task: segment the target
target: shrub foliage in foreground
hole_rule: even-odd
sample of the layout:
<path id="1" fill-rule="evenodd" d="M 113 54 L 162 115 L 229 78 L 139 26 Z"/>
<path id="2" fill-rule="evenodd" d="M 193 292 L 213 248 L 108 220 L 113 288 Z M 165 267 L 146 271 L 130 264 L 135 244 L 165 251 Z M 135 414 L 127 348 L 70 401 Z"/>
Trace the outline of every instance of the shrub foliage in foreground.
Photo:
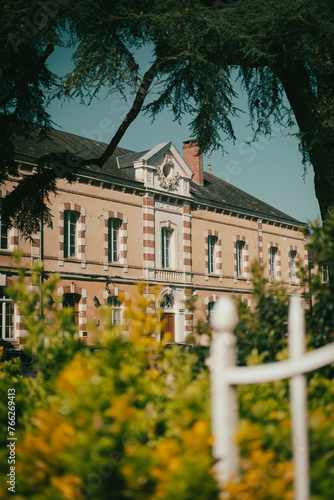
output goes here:
<path id="1" fill-rule="evenodd" d="M 211 454 L 209 373 L 206 367 L 199 370 L 196 354 L 180 352 L 176 349 L 163 350 L 149 334 L 159 326 L 159 313 L 154 308 L 154 301 L 142 294 L 137 302 L 128 304 L 129 339 L 106 327 L 102 348 L 92 353 L 78 342 L 77 336 L 63 312 L 56 309 L 53 325 L 45 326 L 34 310 L 35 297 L 24 286 L 25 274 L 22 270 L 22 276 L 14 291 L 16 299 L 26 301 L 26 324 L 31 336 L 31 344 L 41 361 L 41 371 L 37 379 L 24 379 L 15 374 L 15 365 L 8 363 L 0 364 L 0 429 L 3 445 L 7 435 L 6 412 L 7 391 L 10 386 L 16 388 L 17 421 L 16 492 L 9 494 L 5 474 L 0 481 L 0 498 L 36 500 L 115 499 L 218 500 L 219 494 L 213 473 L 214 461 Z M 292 500 L 292 476 L 288 385 L 285 381 L 271 384 L 238 387 L 241 424 L 238 439 L 241 451 L 241 477 L 238 483 L 230 482 L 225 491 L 227 500 Z M 312 500 L 333 500 L 334 480 L 334 381 L 315 376 L 309 381 L 310 437 Z M 8 451 L 4 445 L 0 454 L 0 469 L 5 472 L 8 468 Z M 46 283 L 45 294 L 52 294 L 53 282 Z M 65 340 L 61 343 L 56 339 L 61 331 Z M 147 315 L 148 306 L 152 313 Z"/>

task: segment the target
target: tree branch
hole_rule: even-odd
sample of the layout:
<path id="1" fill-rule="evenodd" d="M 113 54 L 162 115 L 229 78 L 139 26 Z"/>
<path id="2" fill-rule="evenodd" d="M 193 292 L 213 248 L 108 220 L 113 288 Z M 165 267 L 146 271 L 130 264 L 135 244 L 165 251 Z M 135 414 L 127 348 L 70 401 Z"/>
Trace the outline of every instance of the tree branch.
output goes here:
<path id="1" fill-rule="evenodd" d="M 104 152 L 100 157 L 83 161 L 83 165 L 89 165 L 96 164 L 101 168 L 114 152 L 117 146 L 124 135 L 127 129 L 136 118 L 141 110 L 145 99 L 152 83 L 158 72 L 159 63 L 158 64 L 157 59 L 145 74 L 140 85 L 131 109 L 128 113 Z"/>

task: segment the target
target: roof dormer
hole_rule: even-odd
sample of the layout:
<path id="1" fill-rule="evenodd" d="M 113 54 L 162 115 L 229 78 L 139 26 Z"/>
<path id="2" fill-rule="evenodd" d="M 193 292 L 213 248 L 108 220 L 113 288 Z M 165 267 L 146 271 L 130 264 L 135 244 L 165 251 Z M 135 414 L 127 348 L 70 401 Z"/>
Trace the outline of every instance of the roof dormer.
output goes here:
<path id="1" fill-rule="evenodd" d="M 143 183 L 145 187 L 164 192 L 186 196 L 190 196 L 190 181 L 193 175 L 193 172 L 185 161 L 182 156 L 171 142 L 156 145 L 153 149 L 139 153 L 126 155 L 117 158 L 119 168 L 124 169 L 134 177 L 138 181 Z"/>

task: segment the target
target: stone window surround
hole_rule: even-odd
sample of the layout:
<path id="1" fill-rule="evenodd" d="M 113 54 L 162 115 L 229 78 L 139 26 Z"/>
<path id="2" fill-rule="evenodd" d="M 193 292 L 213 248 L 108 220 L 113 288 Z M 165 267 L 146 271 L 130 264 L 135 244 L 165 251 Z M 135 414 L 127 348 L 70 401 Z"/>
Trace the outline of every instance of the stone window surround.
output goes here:
<path id="1" fill-rule="evenodd" d="M 179 229 L 178 225 L 173 222 L 169 220 L 163 220 L 159 221 L 158 232 L 159 230 L 159 235 L 156 242 L 157 261 L 159 265 L 156 267 L 163 269 L 162 266 L 162 229 L 166 229 L 171 230 L 172 234 L 170 241 L 171 248 L 170 249 L 170 253 L 171 261 L 169 267 L 164 270 L 179 270 L 180 266 L 178 261 L 178 257 L 179 233 Z"/>
<path id="2" fill-rule="evenodd" d="M 271 248 L 277 248 L 276 259 L 275 266 L 276 264 L 276 275 L 274 279 L 274 280 L 279 281 L 280 281 L 282 276 L 281 273 L 281 252 L 278 243 L 274 241 L 272 241 L 268 243 L 268 255 L 269 275 L 270 281 L 274 281 L 271 277 L 271 268 L 270 264 Z"/>
<path id="3" fill-rule="evenodd" d="M 86 332 L 87 318 L 87 290 L 83 288 L 78 286 L 74 282 L 69 285 L 65 285 L 61 287 L 58 287 L 57 292 L 58 296 L 62 296 L 67 293 L 75 294 L 80 295 L 79 306 L 78 305 L 79 313 L 79 337 L 85 337 L 84 332 Z M 59 306 L 62 307 L 62 302 Z"/>
<path id="4" fill-rule="evenodd" d="M 249 283 L 250 276 L 249 259 L 249 242 L 247 237 L 241 235 L 233 236 L 233 240 L 234 266 L 234 282 L 236 283 L 238 279 L 247 279 L 247 283 Z M 237 275 L 237 241 L 240 241 L 244 243 L 243 252 L 243 274 L 240 276 Z"/>
<path id="5" fill-rule="evenodd" d="M 14 226 L 8 230 L 8 245 L 6 249 L 0 249 L 0 253 L 10 252 L 17 251 L 19 247 L 18 242 L 19 244 L 19 233 L 18 229 Z M 2 188 L 2 190 L 0 187 L 0 200 L 6 196 L 10 192 L 6 189 Z M 39 232 L 38 232 L 36 237 L 37 238 L 39 238 Z"/>
<path id="6" fill-rule="evenodd" d="M 124 268 L 124 272 L 128 272 L 128 233 L 127 229 L 128 225 L 128 220 L 127 216 L 122 213 L 114 210 L 104 212 L 104 222 L 105 220 L 104 229 L 104 270 L 107 271 L 115 264 L 121 264 Z M 119 262 L 108 262 L 108 219 L 118 219 L 121 223 L 119 231 Z"/>
<path id="7" fill-rule="evenodd" d="M 59 244 L 58 257 L 58 266 L 64 266 L 64 262 L 66 262 L 69 260 L 74 260 L 81 261 L 81 268 L 86 268 L 87 263 L 86 254 L 86 210 L 76 203 L 75 202 L 65 203 L 59 205 L 59 233 L 58 240 Z M 77 244 L 78 252 L 76 258 L 68 258 L 64 259 L 64 211 L 69 211 L 78 213 L 77 232 Z"/>
<path id="8" fill-rule="evenodd" d="M 208 280 L 209 276 L 219 276 L 221 282 L 223 277 L 222 264 L 222 240 L 221 233 L 215 230 L 211 229 L 204 233 L 205 240 L 204 244 L 205 254 L 205 279 Z M 215 254 L 216 268 L 215 272 L 211 273 L 208 272 L 208 263 L 209 265 L 208 258 L 208 237 L 213 235 L 217 240 L 215 246 Z"/>
<path id="9" fill-rule="evenodd" d="M 299 256 L 299 249 L 298 247 L 294 245 L 290 245 L 288 248 L 288 259 L 289 279 L 289 283 L 292 284 L 297 285 L 301 282 L 300 281 L 296 273 L 296 276 L 295 281 L 292 281 L 291 272 L 290 258 L 290 254 L 292 251 L 296 252 L 295 259 L 296 263 L 297 263 L 300 257 Z M 296 272 L 297 274 L 297 270 L 296 268 Z"/>
<path id="10" fill-rule="evenodd" d="M 208 297 L 205 297 L 205 309 L 206 317 L 209 318 L 209 304 L 213 304 L 217 302 L 218 298 L 216 294 L 214 294 Z"/>
<path id="11" fill-rule="evenodd" d="M 111 297 L 115 297 L 118 299 L 120 294 L 122 293 L 124 295 L 124 299 L 121 305 L 121 322 L 122 330 L 125 334 L 127 328 L 127 324 L 126 326 L 123 321 L 124 317 L 125 301 L 129 299 L 129 294 L 126 292 L 124 292 L 117 287 L 114 287 L 114 288 L 106 290 L 103 291 L 103 301 L 104 307 L 109 307 L 108 300 Z"/>

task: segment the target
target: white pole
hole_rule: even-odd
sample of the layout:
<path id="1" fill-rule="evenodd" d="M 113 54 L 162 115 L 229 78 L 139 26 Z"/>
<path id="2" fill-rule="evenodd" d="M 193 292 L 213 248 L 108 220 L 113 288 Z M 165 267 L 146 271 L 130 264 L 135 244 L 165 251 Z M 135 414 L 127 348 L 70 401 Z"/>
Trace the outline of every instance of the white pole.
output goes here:
<path id="1" fill-rule="evenodd" d="M 236 305 L 230 297 L 223 297 L 215 304 L 211 320 L 214 336 L 210 351 L 211 389 L 212 427 L 212 433 L 214 438 L 213 451 L 213 455 L 217 460 L 215 471 L 217 482 L 222 487 L 231 479 L 235 480 L 239 470 L 238 449 L 235 439 L 236 439 L 238 418 L 237 402 L 234 388 L 228 383 L 227 378 L 228 371 L 230 366 L 235 366 L 236 361 L 235 346 L 236 339 L 233 332 L 238 322 L 238 317 Z"/>
<path id="2" fill-rule="evenodd" d="M 307 392 L 306 379 L 304 375 L 298 375 L 291 378 L 290 383 L 291 416 L 292 420 L 292 434 L 293 446 L 294 468 L 294 500 L 309 500 L 309 469 L 308 446 L 307 407 Z M 291 297 L 290 301 L 288 327 L 289 335 L 289 347 L 290 359 L 299 360 L 305 352 L 305 326 L 304 315 L 300 297 L 296 295 Z"/>

